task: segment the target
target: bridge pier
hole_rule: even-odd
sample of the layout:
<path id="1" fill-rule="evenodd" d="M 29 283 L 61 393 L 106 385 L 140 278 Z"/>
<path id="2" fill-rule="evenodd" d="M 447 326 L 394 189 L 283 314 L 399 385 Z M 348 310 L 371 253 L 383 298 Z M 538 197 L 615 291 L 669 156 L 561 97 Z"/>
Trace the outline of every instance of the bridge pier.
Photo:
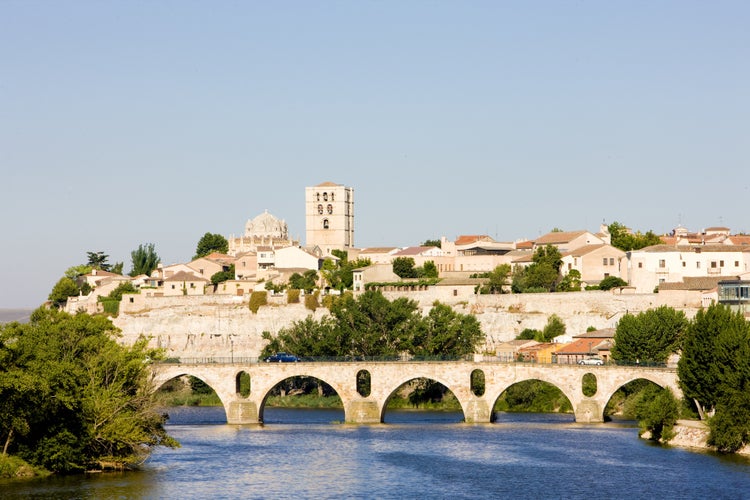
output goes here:
<path id="1" fill-rule="evenodd" d="M 592 399 L 586 399 L 578 402 L 578 403 L 575 407 L 575 419 L 577 423 L 601 423 L 604 421 L 603 416 L 603 408 L 598 402 Z"/>
<path id="2" fill-rule="evenodd" d="M 486 398 L 476 398 L 469 401 L 468 402 L 464 411 L 465 423 L 491 423 L 492 409 Z"/>
<path id="3" fill-rule="evenodd" d="M 258 408 L 255 402 L 249 401 L 232 401 L 226 404 L 225 408 L 228 424 L 241 424 L 245 425 L 261 423 L 259 416 Z"/>
<path id="4" fill-rule="evenodd" d="M 371 400 L 354 400 L 348 402 L 345 407 L 345 419 L 347 423 L 364 424 L 376 424 L 382 422 L 380 409 L 377 401 Z"/>

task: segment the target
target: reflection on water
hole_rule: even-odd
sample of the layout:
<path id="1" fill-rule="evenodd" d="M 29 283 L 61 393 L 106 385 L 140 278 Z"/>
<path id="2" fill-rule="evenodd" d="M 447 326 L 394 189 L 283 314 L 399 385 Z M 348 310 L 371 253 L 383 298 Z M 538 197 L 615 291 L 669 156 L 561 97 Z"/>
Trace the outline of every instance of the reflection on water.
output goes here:
<path id="1" fill-rule="evenodd" d="M 717 456 L 651 445 L 637 438 L 637 428 L 627 423 L 590 425 L 574 424 L 572 415 L 498 414 L 497 423 L 471 425 L 460 423 L 460 413 L 399 411 L 386 413 L 386 424 L 370 426 L 331 424 L 343 420 L 343 411 L 266 408 L 264 426 L 227 426 L 223 408 L 172 408 L 168 430 L 184 445 L 178 449 L 158 449 L 140 472 L 58 478 L 0 485 L 2 498 L 320 498 L 538 498 L 747 498 L 750 493 L 750 466 L 745 459 L 726 460 Z"/>

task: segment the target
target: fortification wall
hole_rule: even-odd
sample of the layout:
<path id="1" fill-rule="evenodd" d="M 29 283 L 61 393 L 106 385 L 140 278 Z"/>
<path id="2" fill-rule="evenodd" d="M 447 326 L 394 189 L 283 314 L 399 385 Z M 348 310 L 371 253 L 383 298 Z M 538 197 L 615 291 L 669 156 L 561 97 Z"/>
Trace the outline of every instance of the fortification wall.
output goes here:
<path id="1" fill-rule="evenodd" d="M 148 297 L 140 295 L 124 296 L 120 309 L 120 315 L 113 322 L 123 333 L 123 342 L 132 343 L 142 335 L 151 338 L 151 346 L 165 348 L 169 357 L 193 358 L 208 357 L 257 357 L 267 342 L 262 339 L 262 332 L 267 331 L 274 335 L 284 328 L 311 315 L 318 320 L 328 313 L 326 308 L 318 308 L 314 313 L 300 304 L 286 304 L 286 296 L 269 296 L 269 305 L 261 307 L 256 315 L 249 310 L 247 297 L 213 296 Z M 483 351 L 493 352 L 498 344 L 512 339 L 526 328 L 543 330 L 550 315 L 557 314 L 566 325 L 567 333 L 573 335 L 585 332 L 588 327 L 602 328 L 615 327 L 620 317 L 628 312 L 637 313 L 665 304 L 666 294 L 641 294 L 619 295 L 608 292 L 593 291 L 577 293 L 481 295 L 441 300 L 461 313 L 476 315 L 487 337 Z M 406 295 L 418 302 L 424 313 L 428 312 L 434 301 L 428 291 L 406 293 L 390 292 L 384 293 L 390 300 Z M 685 307 L 677 303 L 666 303 L 685 312 L 690 319 L 699 307 Z"/>

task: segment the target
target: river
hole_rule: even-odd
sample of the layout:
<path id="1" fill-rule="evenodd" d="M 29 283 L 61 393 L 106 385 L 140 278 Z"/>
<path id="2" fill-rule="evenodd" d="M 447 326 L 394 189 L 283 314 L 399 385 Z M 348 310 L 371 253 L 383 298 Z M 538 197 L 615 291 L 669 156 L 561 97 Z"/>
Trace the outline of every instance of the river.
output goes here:
<path id="1" fill-rule="evenodd" d="M 659 446 L 639 439 L 633 422 L 581 425 L 574 423 L 572 415 L 524 414 L 501 414 L 494 424 L 468 425 L 460 422 L 462 414 L 420 411 L 388 411 L 385 424 L 372 426 L 341 425 L 343 411 L 266 408 L 264 427 L 227 426 L 222 408 L 170 408 L 169 432 L 183 444 L 180 449 L 158 449 L 138 472 L 94 474 L 0 483 L 0 497 L 47 499 L 127 499 L 134 498 L 185 499 L 234 498 L 259 499 L 375 499 L 592 498 L 731 499 L 750 498 L 750 460 Z"/>

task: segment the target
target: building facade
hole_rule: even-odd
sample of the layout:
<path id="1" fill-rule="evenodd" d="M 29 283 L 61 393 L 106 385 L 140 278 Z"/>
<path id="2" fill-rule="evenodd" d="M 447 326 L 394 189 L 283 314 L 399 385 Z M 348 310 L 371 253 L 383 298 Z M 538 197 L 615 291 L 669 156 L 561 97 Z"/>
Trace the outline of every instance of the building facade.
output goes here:
<path id="1" fill-rule="evenodd" d="M 326 182 L 312 187 L 306 187 L 305 196 L 306 244 L 309 247 L 317 246 L 322 250 L 324 255 L 329 255 L 333 249 L 346 250 L 354 247 L 354 203 L 353 188 L 348 187 L 330 182 Z"/>

